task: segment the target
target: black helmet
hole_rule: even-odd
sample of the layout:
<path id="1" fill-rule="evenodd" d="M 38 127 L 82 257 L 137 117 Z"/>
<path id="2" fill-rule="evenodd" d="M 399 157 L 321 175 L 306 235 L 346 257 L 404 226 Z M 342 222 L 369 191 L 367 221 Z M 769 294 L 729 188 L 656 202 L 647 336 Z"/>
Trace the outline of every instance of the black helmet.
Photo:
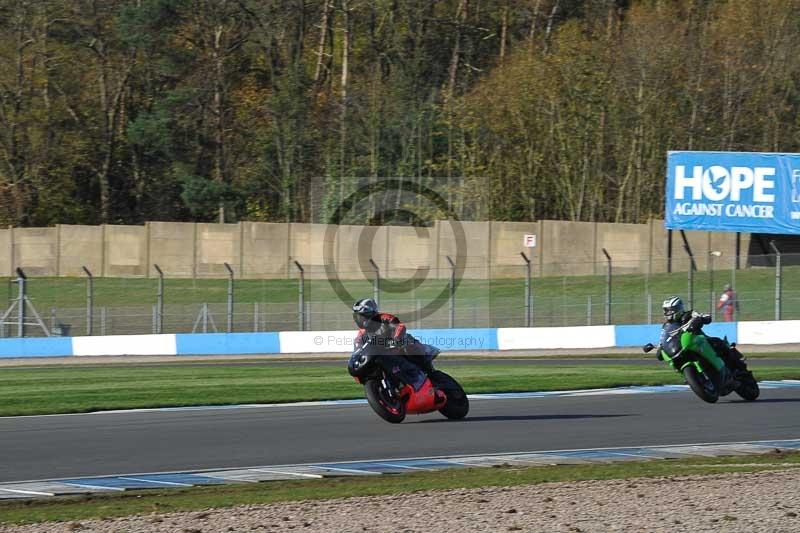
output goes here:
<path id="1" fill-rule="evenodd" d="M 679 321 L 685 312 L 684 304 L 681 298 L 676 296 L 665 299 L 662 305 L 664 317 L 667 321 L 672 322 Z"/>
<path id="2" fill-rule="evenodd" d="M 366 299 L 362 299 L 353 304 L 352 308 L 354 321 L 359 328 L 365 328 L 367 324 L 378 312 L 378 306 L 374 299 L 367 298 Z"/>

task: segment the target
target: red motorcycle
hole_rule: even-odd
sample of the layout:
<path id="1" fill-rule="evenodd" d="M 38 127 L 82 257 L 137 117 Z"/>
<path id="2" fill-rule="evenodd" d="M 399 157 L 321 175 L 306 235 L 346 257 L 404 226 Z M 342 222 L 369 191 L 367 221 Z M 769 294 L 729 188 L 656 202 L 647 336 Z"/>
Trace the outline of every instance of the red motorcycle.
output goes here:
<path id="1" fill-rule="evenodd" d="M 408 414 L 420 414 L 438 411 L 449 419 L 460 419 L 465 417 L 469 410 L 469 402 L 466 394 L 458 382 L 444 372 L 433 370 L 426 374 L 400 354 L 400 348 L 390 345 L 382 345 L 379 339 L 363 334 L 356 338 L 354 350 L 348 363 L 348 371 L 358 383 L 364 385 L 367 400 L 372 409 L 383 419 L 392 423 L 401 423 Z"/>

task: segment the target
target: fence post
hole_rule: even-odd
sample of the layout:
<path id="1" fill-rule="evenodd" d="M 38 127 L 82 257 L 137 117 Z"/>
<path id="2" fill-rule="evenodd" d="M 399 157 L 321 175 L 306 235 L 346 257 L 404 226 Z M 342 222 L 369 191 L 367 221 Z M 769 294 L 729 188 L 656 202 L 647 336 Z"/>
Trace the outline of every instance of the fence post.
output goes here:
<path id="1" fill-rule="evenodd" d="M 375 277 L 373 280 L 373 298 L 378 305 L 380 305 L 380 270 L 378 266 L 372 258 L 370 258 L 369 261 L 373 268 L 374 269 Z"/>
<path id="2" fill-rule="evenodd" d="M 159 277 L 157 295 L 156 320 L 156 333 L 160 335 L 163 331 L 163 300 L 164 278 L 163 272 L 157 264 L 153 264 L 154 267 L 158 273 Z"/>
<path id="3" fill-rule="evenodd" d="M 714 259 L 723 255 L 721 251 L 714 250 L 709 252 L 709 312 L 713 318 L 711 319 L 716 319 L 715 312 L 716 308 L 715 306 L 714 283 Z"/>
<path id="4" fill-rule="evenodd" d="M 652 324 L 652 295 L 649 291 L 646 295 L 647 311 L 647 324 Z"/>
<path id="5" fill-rule="evenodd" d="M 259 329 L 259 306 L 258 302 L 254 302 L 253 324 L 253 331 L 258 333 Z"/>
<path id="6" fill-rule="evenodd" d="M 694 257 L 684 232 L 681 229 L 681 235 L 684 242 L 684 249 L 689 257 L 690 261 L 688 272 L 688 303 L 690 309 L 694 309 L 694 272 L 696 269 L 696 265 Z"/>
<path id="7" fill-rule="evenodd" d="M 304 270 L 300 263 L 295 260 L 294 263 L 298 269 L 300 274 L 299 287 L 299 326 L 301 331 L 305 331 L 305 314 L 304 277 Z"/>
<path id="8" fill-rule="evenodd" d="M 455 264 L 449 256 L 445 256 L 450 266 L 449 287 L 449 328 L 454 328 L 455 316 L 455 303 L 454 299 L 455 295 Z"/>
<path id="9" fill-rule="evenodd" d="M 592 324 L 592 310 L 593 304 L 592 300 L 592 296 L 591 294 L 587 296 L 587 326 L 591 326 Z"/>
<path id="10" fill-rule="evenodd" d="M 86 334 L 90 337 L 93 333 L 93 275 L 86 266 L 82 266 L 83 271 L 87 274 L 87 323 Z"/>
<path id="11" fill-rule="evenodd" d="M 24 337 L 25 313 L 26 287 L 26 276 L 21 268 L 17 267 L 16 269 L 17 275 L 17 281 L 19 290 L 18 293 L 18 322 L 17 337 Z"/>
<path id="12" fill-rule="evenodd" d="M 234 311 L 233 307 L 234 303 L 234 271 L 227 262 L 223 263 L 229 274 L 227 297 L 227 332 L 232 334 L 233 328 L 233 315 Z"/>
<path id="13" fill-rule="evenodd" d="M 611 322 L 611 309 L 612 287 L 612 261 L 611 257 L 604 247 L 602 250 L 607 259 L 607 267 L 606 290 L 606 299 L 605 322 L 608 326 Z"/>
<path id="14" fill-rule="evenodd" d="M 775 320 L 781 320 L 782 310 L 782 270 L 781 253 L 777 247 L 774 240 L 770 240 L 769 244 L 776 256 L 776 269 L 775 302 Z"/>
<path id="15" fill-rule="evenodd" d="M 526 327 L 532 327 L 533 319 L 532 294 L 531 285 L 531 261 L 524 252 L 519 252 L 526 264 L 525 293 L 525 319 Z"/>
<path id="16" fill-rule="evenodd" d="M 103 306 L 100 310 L 101 333 L 101 335 L 105 335 L 106 333 L 106 322 L 107 310 L 105 306 Z"/>

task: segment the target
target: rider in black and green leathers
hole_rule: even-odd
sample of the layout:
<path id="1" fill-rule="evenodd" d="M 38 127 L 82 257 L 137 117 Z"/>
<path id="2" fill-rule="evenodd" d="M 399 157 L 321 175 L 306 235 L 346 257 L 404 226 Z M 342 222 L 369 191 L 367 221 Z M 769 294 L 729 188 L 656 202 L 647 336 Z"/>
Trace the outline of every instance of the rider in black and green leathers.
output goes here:
<path id="1" fill-rule="evenodd" d="M 725 361 L 729 363 L 730 367 L 737 369 L 743 365 L 741 354 L 721 339 L 707 336 L 702 332 L 702 327 L 711 323 L 712 319 L 709 314 L 703 314 L 685 309 L 683 302 L 679 297 L 675 296 L 664 301 L 662 306 L 664 313 L 665 323 L 662 329 L 665 333 L 685 325 L 693 319 L 698 319 L 686 330 L 694 334 L 695 351 L 705 359 L 720 373 L 721 380 L 724 384 L 728 380 L 729 374 Z"/>

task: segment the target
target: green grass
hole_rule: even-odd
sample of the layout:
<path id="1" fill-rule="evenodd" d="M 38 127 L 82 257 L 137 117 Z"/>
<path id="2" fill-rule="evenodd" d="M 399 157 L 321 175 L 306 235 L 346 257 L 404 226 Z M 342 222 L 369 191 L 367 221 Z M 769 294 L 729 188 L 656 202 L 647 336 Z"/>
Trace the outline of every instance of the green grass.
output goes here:
<path id="1" fill-rule="evenodd" d="M 56 499 L 0 502 L 0 523 L 17 524 L 51 521 L 71 521 L 108 518 L 141 514 L 187 511 L 251 504 L 264 504 L 289 501 L 326 499 L 376 495 L 405 494 L 428 490 L 529 485 L 551 482 L 618 479 L 641 477 L 668 477 L 691 474 L 700 475 L 727 472 L 756 472 L 800 467 L 800 453 L 773 453 L 768 455 L 647 461 L 592 465 L 567 465 L 517 468 L 505 466 L 494 468 L 454 469 L 437 472 L 298 481 L 276 481 L 254 484 L 243 484 L 167 490 L 132 491 L 121 494 L 84 497 L 64 497 Z"/>
<path id="2" fill-rule="evenodd" d="M 332 399 L 363 398 L 363 389 L 350 378 L 343 362 L 341 366 L 306 365 L 299 363 L 274 363 L 239 365 L 228 364 L 92 365 L 31 367 L 5 367 L 0 372 L 0 416 L 54 413 L 86 412 L 99 410 L 175 406 L 287 402 Z M 648 367 L 618 364 L 596 364 L 561 366 L 521 365 L 509 362 L 502 364 L 443 364 L 442 369 L 456 377 L 468 393 L 534 391 L 592 388 L 632 385 L 682 384 L 682 378 L 665 366 Z M 800 367 L 754 365 L 757 379 L 800 379 Z"/>
<path id="3" fill-rule="evenodd" d="M 590 310 L 592 324 L 603 323 L 605 310 L 605 272 L 601 268 L 595 276 L 549 276 L 533 279 L 535 325 L 586 325 Z M 478 280 L 463 279 L 456 292 L 456 318 L 459 326 L 484 326 L 522 325 L 524 314 L 524 281 L 521 277 L 510 279 Z M 641 323 L 647 319 L 647 293 L 651 294 L 651 315 L 658 319 L 662 298 L 676 293 L 688 298 L 687 272 L 677 272 L 669 274 L 616 274 L 613 279 L 612 323 Z M 735 285 L 741 301 L 740 320 L 760 320 L 774 318 L 774 297 L 775 271 L 771 268 L 750 268 L 737 271 Z M 96 278 L 94 300 L 96 307 L 148 307 L 156 302 L 157 280 L 150 278 Z M 29 297 L 44 315 L 51 308 L 80 308 L 86 306 L 86 279 L 65 278 L 31 278 L 28 283 Z M 166 279 L 165 284 L 165 304 L 170 305 L 222 304 L 227 299 L 227 281 L 223 279 Z M 298 280 L 242 280 L 235 281 L 235 299 L 238 304 L 296 304 L 298 300 Z M 429 302 L 446 289 L 446 280 L 427 280 L 414 290 L 398 293 L 384 292 L 381 296 L 384 307 L 403 313 L 416 301 Z M 800 319 L 800 267 L 792 266 L 783 270 L 783 319 Z M 328 282 L 323 280 L 308 280 L 304 289 L 307 302 L 340 302 L 338 297 Z M 696 272 L 694 278 L 694 306 L 705 311 L 709 305 L 709 272 Z M 343 283 L 354 297 L 372 294 L 372 286 L 370 281 L 347 281 Z M 715 271 L 714 289 L 718 294 L 722 285 L 732 281 L 732 270 Z M 16 287 L 8 283 L 7 296 L 14 297 Z M 412 322 L 415 316 L 404 316 L 405 321 Z M 384 280 L 384 287 L 389 287 L 391 280 Z M 337 307 L 325 310 L 335 312 Z"/>

